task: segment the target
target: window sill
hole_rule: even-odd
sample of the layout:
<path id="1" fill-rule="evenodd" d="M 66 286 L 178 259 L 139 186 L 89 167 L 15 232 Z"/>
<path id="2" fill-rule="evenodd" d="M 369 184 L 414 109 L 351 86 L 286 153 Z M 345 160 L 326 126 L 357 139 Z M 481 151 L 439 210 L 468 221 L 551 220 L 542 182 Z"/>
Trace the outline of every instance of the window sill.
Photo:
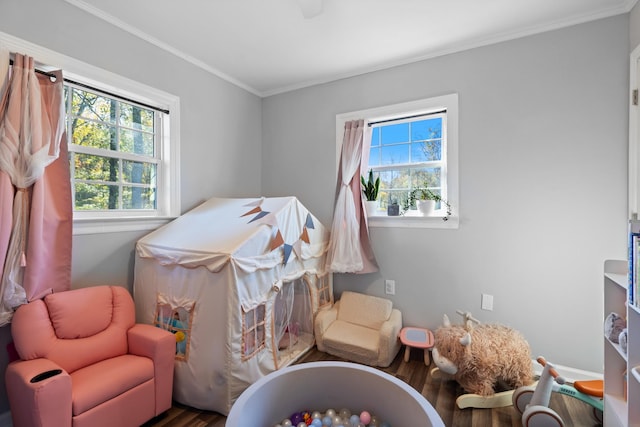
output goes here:
<path id="1" fill-rule="evenodd" d="M 122 218 L 74 219 L 73 224 L 73 235 L 99 234 L 106 233 L 122 232 L 143 231 L 149 231 L 154 230 L 174 219 L 173 217 L 156 217 L 152 218 L 130 217 L 120 217 Z"/>
<path id="2" fill-rule="evenodd" d="M 439 216 L 437 212 L 430 216 L 422 216 L 408 211 L 405 215 L 394 216 L 390 216 L 383 214 L 371 216 L 368 217 L 368 226 L 374 228 L 423 228 L 446 229 L 459 229 L 459 216 L 450 215 L 447 220 L 443 220 L 444 214 Z"/>

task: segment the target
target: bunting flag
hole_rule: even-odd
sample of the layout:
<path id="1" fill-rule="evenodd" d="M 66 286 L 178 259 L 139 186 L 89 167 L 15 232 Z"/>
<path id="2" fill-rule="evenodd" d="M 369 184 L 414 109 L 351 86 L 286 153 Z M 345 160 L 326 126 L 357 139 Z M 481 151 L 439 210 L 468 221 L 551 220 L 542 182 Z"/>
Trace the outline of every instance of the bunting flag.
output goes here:
<path id="1" fill-rule="evenodd" d="M 264 217 L 271 213 L 267 211 L 260 211 L 255 217 L 249 221 L 249 223 L 253 222 L 263 217 Z"/>
<path id="2" fill-rule="evenodd" d="M 305 227 L 312 229 L 315 229 L 313 219 L 310 213 L 308 213 L 307 216 L 305 224 Z"/>
<path id="3" fill-rule="evenodd" d="M 257 213 L 261 212 L 262 211 L 260 207 L 258 206 L 242 215 L 241 215 L 242 217 Z"/>
<path id="4" fill-rule="evenodd" d="M 302 240 L 298 240 L 291 246 L 293 246 L 293 250 L 296 255 L 298 258 L 302 258 Z"/>
<path id="5" fill-rule="evenodd" d="M 265 198 L 263 198 L 247 203 L 244 206 L 253 208 L 240 216 L 242 217 L 254 215 L 248 223 L 255 222 L 259 224 L 265 224 L 271 227 L 276 231 L 270 244 L 271 251 L 283 246 L 283 265 L 286 265 L 290 257 L 292 250 L 299 259 L 302 254 L 302 241 L 310 245 L 310 239 L 308 229 L 315 229 L 314 221 L 310 213 L 307 214 L 304 227 L 298 240 L 292 244 L 287 244 L 279 229 L 276 216 L 271 214 L 271 212 L 262 210 L 261 206 Z"/>
<path id="6" fill-rule="evenodd" d="M 281 246 L 285 243 L 282 235 L 280 231 L 278 230 L 275 237 L 273 239 L 271 243 L 270 248 L 271 251 Z"/>
<path id="7" fill-rule="evenodd" d="M 283 247 L 284 251 L 284 256 L 283 265 L 285 265 L 285 267 L 287 263 L 292 250 L 292 245 L 291 245 L 284 243 Z"/>
<path id="8" fill-rule="evenodd" d="M 254 201 L 248 203 L 243 206 L 249 206 L 247 207 L 254 206 L 261 206 L 262 202 L 264 201 L 264 197 L 262 197 Z"/>
<path id="9" fill-rule="evenodd" d="M 309 235 L 308 234 L 307 227 L 305 226 L 300 237 L 300 241 L 301 240 L 308 244 L 310 243 Z"/>

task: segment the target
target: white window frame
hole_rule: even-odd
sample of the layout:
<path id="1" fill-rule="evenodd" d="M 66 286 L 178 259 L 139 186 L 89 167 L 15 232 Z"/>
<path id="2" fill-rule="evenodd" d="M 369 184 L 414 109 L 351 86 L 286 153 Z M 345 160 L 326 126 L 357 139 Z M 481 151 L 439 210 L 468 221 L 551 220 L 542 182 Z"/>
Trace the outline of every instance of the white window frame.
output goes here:
<path id="1" fill-rule="evenodd" d="M 62 69 L 64 77 L 109 93 L 135 100 L 141 103 L 151 105 L 170 112 L 163 124 L 163 136 L 160 145 L 162 161 L 159 165 L 157 188 L 158 194 L 157 209 L 152 212 L 136 213 L 122 212 L 74 212 L 73 234 L 95 234 L 109 232 L 152 230 L 178 216 L 180 211 L 180 99 L 176 96 L 102 69 L 4 33 L 0 32 L 0 46 L 12 52 L 18 52 L 31 56 L 40 64 L 47 64 L 38 68 L 45 70 Z"/>
<path id="2" fill-rule="evenodd" d="M 339 165 L 345 123 L 351 120 L 364 119 L 367 130 L 369 123 L 416 115 L 429 114 L 445 110 L 447 115 L 445 132 L 447 137 L 445 159 L 446 157 L 446 172 L 444 169 L 442 179 L 446 180 L 446 199 L 452 207 L 452 212 L 446 221 L 440 216 L 422 216 L 412 215 L 388 216 L 384 215 L 368 217 L 368 223 L 370 227 L 434 228 L 451 229 L 458 229 L 460 215 L 459 188 L 458 151 L 458 95 L 454 93 L 420 100 L 340 114 L 336 115 L 336 178 Z M 370 137 L 370 132 L 366 132 L 365 138 Z"/>

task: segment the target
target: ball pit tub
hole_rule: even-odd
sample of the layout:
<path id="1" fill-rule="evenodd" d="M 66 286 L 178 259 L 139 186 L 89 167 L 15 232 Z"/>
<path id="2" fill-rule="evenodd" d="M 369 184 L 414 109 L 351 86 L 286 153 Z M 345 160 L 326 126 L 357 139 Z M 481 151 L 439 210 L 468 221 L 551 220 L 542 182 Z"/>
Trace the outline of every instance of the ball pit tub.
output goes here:
<path id="1" fill-rule="evenodd" d="M 276 425 L 296 411 L 309 410 L 324 411 L 331 408 L 337 411 L 343 408 L 359 412 L 365 410 L 394 427 L 420 426 L 425 427 L 444 427 L 444 423 L 433 407 L 420 393 L 404 382 L 377 369 L 349 362 L 311 362 L 287 367 L 271 373 L 260 379 L 245 390 L 235 402 L 227 418 L 226 427 L 268 426 Z"/>

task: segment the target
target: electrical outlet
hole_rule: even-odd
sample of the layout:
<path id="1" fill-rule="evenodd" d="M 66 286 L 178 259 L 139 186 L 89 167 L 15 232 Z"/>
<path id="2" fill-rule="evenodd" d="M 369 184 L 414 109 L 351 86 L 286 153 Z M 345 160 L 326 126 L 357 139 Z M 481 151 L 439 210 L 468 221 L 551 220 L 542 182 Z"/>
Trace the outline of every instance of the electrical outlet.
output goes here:
<path id="1" fill-rule="evenodd" d="M 481 304 L 481 308 L 484 310 L 491 311 L 493 310 L 493 295 L 486 294 L 482 294 Z"/>
<path id="2" fill-rule="evenodd" d="M 389 295 L 395 295 L 395 280 L 392 280 L 388 279 L 386 280 L 385 281 L 385 293 Z"/>

